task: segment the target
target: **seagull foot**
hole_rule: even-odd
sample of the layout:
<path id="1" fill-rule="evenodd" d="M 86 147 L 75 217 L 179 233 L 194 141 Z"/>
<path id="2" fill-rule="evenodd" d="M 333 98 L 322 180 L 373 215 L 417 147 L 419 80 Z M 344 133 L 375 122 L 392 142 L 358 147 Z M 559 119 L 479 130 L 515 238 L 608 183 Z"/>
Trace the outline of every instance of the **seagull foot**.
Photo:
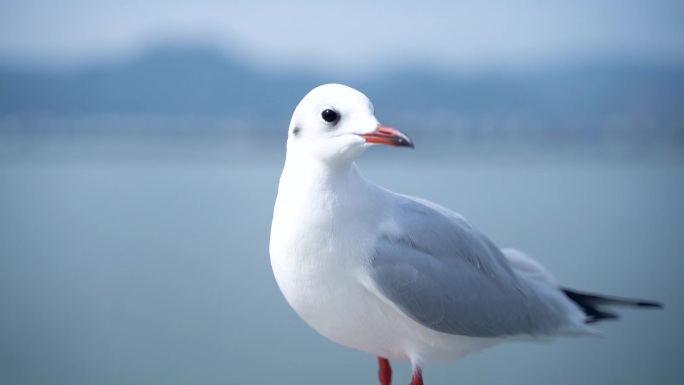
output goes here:
<path id="1" fill-rule="evenodd" d="M 378 357 L 378 377 L 380 385 L 391 385 L 392 369 L 388 359 L 382 357 Z"/>
<path id="2" fill-rule="evenodd" d="M 408 385 L 423 385 L 423 380 L 422 371 L 420 367 L 415 367 L 417 368 L 414 368 L 410 384 Z"/>

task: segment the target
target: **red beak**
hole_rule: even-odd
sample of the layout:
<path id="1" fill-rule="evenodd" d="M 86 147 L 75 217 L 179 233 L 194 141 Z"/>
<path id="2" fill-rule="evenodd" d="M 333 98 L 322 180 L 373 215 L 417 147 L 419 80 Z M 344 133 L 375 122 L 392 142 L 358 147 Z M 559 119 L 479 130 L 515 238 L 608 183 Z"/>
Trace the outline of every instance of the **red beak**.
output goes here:
<path id="1" fill-rule="evenodd" d="M 358 135 L 365 139 L 369 143 L 373 143 L 384 144 L 394 146 L 407 147 L 414 148 L 414 144 L 408 136 L 396 129 L 382 125 L 378 125 L 375 131 L 368 134 Z"/>

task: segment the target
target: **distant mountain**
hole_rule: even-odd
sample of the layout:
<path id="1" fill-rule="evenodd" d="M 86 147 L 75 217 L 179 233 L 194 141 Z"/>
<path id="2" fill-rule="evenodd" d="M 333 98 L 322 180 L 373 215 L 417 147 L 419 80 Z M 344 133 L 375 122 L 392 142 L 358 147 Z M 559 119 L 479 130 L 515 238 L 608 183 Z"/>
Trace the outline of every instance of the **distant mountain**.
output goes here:
<path id="1" fill-rule="evenodd" d="M 333 77 L 326 79 L 323 75 L 268 73 L 256 70 L 236 59 L 203 48 L 157 48 L 124 64 L 103 64 L 77 70 L 31 70 L 19 67 L 0 66 L 0 115 L 149 114 L 224 115 L 248 119 L 287 120 L 295 105 L 308 90 L 319 84 L 329 82 L 343 82 L 361 89 L 375 101 L 377 111 L 423 118 L 431 114 L 469 116 L 528 116 L 560 120 L 581 116 L 595 116 L 620 113 L 666 116 L 684 123 L 684 67 L 610 63 L 576 66 L 538 71 L 482 74 L 475 76 L 437 74 L 421 70 L 405 70 L 372 77 Z"/>
<path id="2" fill-rule="evenodd" d="M 224 113 L 246 115 L 268 114 L 270 109 L 275 108 L 281 112 L 285 109 L 282 101 L 290 101 L 287 110 L 309 88 L 315 85 L 314 80 L 295 75 L 274 76 L 254 71 L 236 61 L 207 49 L 169 49 L 160 48 L 151 51 L 129 62 L 122 64 L 108 64 L 76 70 L 30 70 L 8 67 L 0 68 L 0 113 L 39 114 L 124 113 L 176 113 L 207 114 Z"/>

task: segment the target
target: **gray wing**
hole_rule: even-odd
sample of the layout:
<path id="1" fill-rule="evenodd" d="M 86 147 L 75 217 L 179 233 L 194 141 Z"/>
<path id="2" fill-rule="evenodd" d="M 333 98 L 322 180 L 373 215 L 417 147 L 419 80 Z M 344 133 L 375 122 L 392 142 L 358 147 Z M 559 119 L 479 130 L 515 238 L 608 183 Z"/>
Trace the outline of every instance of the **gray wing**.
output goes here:
<path id="1" fill-rule="evenodd" d="M 514 271 L 498 247 L 455 213 L 429 202 L 402 196 L 396 215 L 402 219 L 382 235 L 376 245 L 369 268 L 373 289 L 408 316 L 426 327 L 445 333 L 479 337 L 496 337 L 523 334 L 549 334 L 568 323 L 567 304 L 556 287 L 546 284 L 542 288 Z"/>

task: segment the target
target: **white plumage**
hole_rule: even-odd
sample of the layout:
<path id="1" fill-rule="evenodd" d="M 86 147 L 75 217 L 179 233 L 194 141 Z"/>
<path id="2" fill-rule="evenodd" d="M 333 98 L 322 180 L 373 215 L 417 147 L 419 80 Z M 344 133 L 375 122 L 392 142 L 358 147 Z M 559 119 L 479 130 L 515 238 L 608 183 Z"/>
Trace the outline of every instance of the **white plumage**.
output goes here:
<path id="1" fill-rule="evenodd" d="M 273 219 L 270 246 L 271 262 L 277 282 L 286 299 L 299 316 L 321 334 L 338 343 L 381 357 L 381 384 L 389 384 L 388 378 L 383 378 L 383 359 L 409 359 L 414 369 L 412 384 L 422 384 L 421 365 L 427 361 L 453 360 L 506 340 L 533 340 L 563 334 L 588 334 L 585 310 L 572 300 L 540 264 L 516 250 L 501 250 L 459 215 L 431 202 L 394 193 L 372 183 L 362 176 L 354 161 L 369 145 L 382 144 L 412 147 L 410 139 L 399 131 L 380 125 L 374 115 L 372 104 L 363 94 L 346 86 L 331 84 L 315 88 L 297 106 L 290 125 L 285 166 L 280 181 Z"/>

